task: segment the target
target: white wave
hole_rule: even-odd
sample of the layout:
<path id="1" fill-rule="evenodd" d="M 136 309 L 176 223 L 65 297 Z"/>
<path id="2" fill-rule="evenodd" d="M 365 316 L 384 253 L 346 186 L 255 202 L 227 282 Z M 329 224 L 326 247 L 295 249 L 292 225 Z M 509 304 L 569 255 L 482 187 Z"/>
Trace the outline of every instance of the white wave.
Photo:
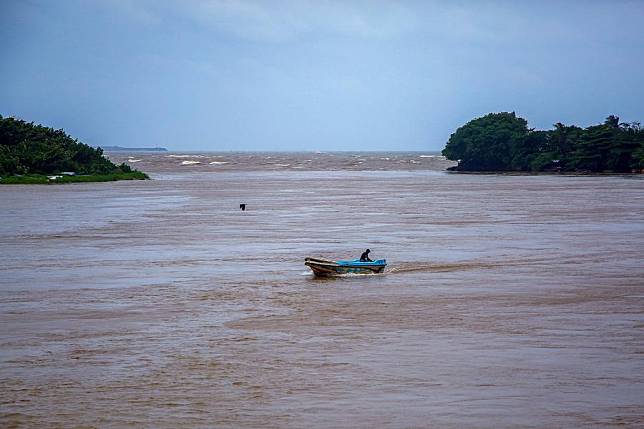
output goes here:
<path id="1" fill-rule="evenodd" d="M 171 154 L 173 155 L 168 155 L 165 157 L 174 158 L 203 158 L 206 156 L 202 155 L 195 155 L 187 154 L 177 155 Z"/>
<path id="2" fill-rule="evenodd" d="M 182 160 L 181 165 L 188 165 L 201 164 L 201 162 L 199 161 L 183 161 Z"/>
<path id="3" fill-rule="evenodd" d="M 208 165 L 221 165 L 228 164 L 228 162 L 222 161 L 213 161 L 208 163 L 210 164 Z"/>
<path id="4" fill-rule="evenodd" d="M 125 162 L 134 163 L 139 162 L 142 160 L 140 159 L 136 159 L 130 158 Z"/>
<path id="5" fill-rule="evenodd" d="M 421 155 L 418 157 L 423 158 L 434 158 L 437 156 L 435 155 Z"/>
<path id="6" fill-rule="evenodd" d="M 272 165 L 274 165 L 280 167 L 288 167 L 292 164 L 276 164 L 278 163 Z"/>

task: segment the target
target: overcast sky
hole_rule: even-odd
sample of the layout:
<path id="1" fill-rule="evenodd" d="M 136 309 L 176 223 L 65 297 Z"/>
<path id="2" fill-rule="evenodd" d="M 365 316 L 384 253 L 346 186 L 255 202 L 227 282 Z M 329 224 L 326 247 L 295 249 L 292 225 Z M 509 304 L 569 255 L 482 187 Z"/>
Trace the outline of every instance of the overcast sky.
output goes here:
<path id="1" fill-rule="evenodd" d="M 549 128 L 557 121 L 585 126 L 603 121 L 608 114 L 617 114 L 623 121 L 644 121 L 644 1 L 364 1 L 278 1 L 16 0 L 0 0 L 0 112 L 62 129 L 90 145 L 162 146 L 175 150 L 440 150 L 456 127 L 487 112 L 513 111 L 529 120 L 530 127 Z"/>

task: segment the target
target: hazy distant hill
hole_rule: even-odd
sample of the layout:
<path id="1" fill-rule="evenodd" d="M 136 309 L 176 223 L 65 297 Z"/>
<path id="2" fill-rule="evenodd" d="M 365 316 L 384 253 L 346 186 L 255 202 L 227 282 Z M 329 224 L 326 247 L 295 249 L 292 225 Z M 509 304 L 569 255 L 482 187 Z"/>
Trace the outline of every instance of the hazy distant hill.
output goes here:
<path id="1" fill-rule="evenodd" d="M 159 147 L 148 148 L 140 147 L 131 147 L 111 146 L 102 146 L 103 151 L 137 151 L 160 152 L 164 152 L 169 151 L 165 148 Z"/>

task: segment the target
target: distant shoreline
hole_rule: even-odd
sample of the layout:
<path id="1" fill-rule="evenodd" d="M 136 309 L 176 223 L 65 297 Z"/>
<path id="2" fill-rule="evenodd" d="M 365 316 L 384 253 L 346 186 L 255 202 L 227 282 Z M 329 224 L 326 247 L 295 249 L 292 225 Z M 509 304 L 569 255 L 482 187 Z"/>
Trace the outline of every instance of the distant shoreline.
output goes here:
<path id="1" fill-rule="evenodd" d="M 102 146 L 101 148 L 106 152 L 168 152 L 168 148 L 158 147 L 147 148 L 143 147 L 132 147 L 110 146 Z"/>
<path id="2" fill-rule="evenodd" d="M 311 150 L 219 150 L 215 149 L 209 150 L 197 150 L 193 149 L 181 150 L 171 150 L 164 148 L 133 148 L 114 146 L 101 147 L 104 151 L 121 152 L 135 151 L 160 152 L 168 152 L 172 154 L 220 154 L 224 155 L 235 154 L 267 154 L 271 155 L 306 154 L 417 154 L 431 156 L 438 156 L 443 157 L 440 150 L 382 150 L 331 150 L 327 151 Z M 110 149 L 112 148 L 120 148 L 118 149 Z"/>

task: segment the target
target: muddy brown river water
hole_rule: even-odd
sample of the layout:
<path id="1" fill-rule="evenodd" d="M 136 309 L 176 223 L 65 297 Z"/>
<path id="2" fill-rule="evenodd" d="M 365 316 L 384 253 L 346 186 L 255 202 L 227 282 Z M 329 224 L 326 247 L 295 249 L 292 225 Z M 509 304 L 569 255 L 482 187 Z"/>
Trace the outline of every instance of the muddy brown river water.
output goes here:
<path id="1" fill-rule="evenodd" d="M 167 428 L 497 428 L 644 428 L 644 182 L 641 177 L 471 175 L 442 172 L 450 163 L 431 154 L 220 154 L 114 153 L 109 156 L 151 173 L 153 181 L 0 187 L 0 427 Z M 354 258 L 367 247 L 390 264 L 385 274 L 318 280 L 303 265 L 304 257 Z"/>

